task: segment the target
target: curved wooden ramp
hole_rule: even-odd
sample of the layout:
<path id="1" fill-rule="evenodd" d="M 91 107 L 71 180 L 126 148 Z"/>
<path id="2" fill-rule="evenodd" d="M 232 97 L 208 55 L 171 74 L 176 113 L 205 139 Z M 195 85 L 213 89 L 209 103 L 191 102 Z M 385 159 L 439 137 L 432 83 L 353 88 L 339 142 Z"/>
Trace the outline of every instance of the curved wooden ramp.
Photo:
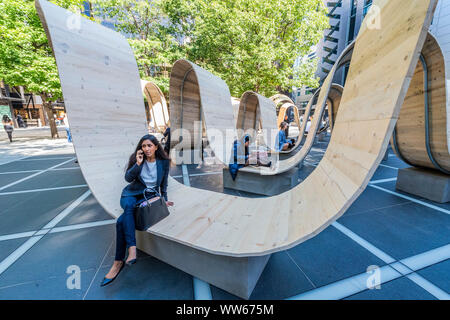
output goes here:
<path id="1" fill-rule="evenodd" d="M 152 82 L 144 80 L 141 80 L 142 91 L 146 98 L 148 103 L 148 119 L 151 119 L 150 124 L 154 129 L 161 133 L 163 133 L 165 129 L 164 128 L 169 125 L 169 113 L 166 100 L 161 90 L 157 85 Z"/>
<path id="2" fill-rule="evenodd" d="M 356 40 L 353 58 L 329 146 L 321 162 L 302 184 L 277 196 L 262 198 L 244 198 L 192 188 L 169 179 L 168 197 L 175 202 L 171 215 L 148 230 L 148 248 L 164 241 L 170 246 L 181 245 L 177 257 L 192 248 L 198 256 L 228 257 L 227 263 L 233 265 L 232 257 L 259 257 L 290 248 L 314 236 L 342 215 L 365 188 L 384 155 L 424 41 L 436 0 L 411 0 L 406 6 L 404 0 L 374 1 L 380 8 L 381 29 L 368 29 L 364 23 Z M 66 105 L 71 120 L 75 148 L 83 175 L 100 204 L 112 215 L 117 216 L 121 213 L 119 206 L 120 191 L 125 184 L 123 177 L 126 160 L 138 140 L 145 132 L 145 117 L 136 62 L 126 39 L 114 32 L 85 19 L 81 19 L 81 30 L 68 30 L 65 21 L 67 11 L 45 1 L 37 2 L 38 11 L 48 34 L 56 58 Z M 226 85 L 187 62 L 183 62 L 183 70 L 175 74 L 172 86 L 180 88 L 180 82 L 190 67 L 195 70 L 196 79 L 199 84 L 202 108 L 210 104 L 231 108 L 229 91 Z M 195 268 L 187 270 L 184 266 L 195 258 L 186 256 L 181 260 L 170 260 L 172 264 L 192 274 L 198 274 Z M 329 76 L 324 82 L 318 101 L 324 105 L 333 79 Z M 110 118 L 92 119 L 86 111 L 95 107 L 100 112 L 110 114 Z M 111 112 L 111 99 L 117 99 L 116 112 Z M 210 118 L 208 110 L 203 110 L 206 124 Z M 215 91 L 202 90 L 210 87 L 214 81 Z M 144 233 L 138 233 L 138 241 L 143 241 Z M 194 107 L 198 96 L 194 94 L 192 98 Z M 95 100 L 86 100 L 91 95 Z M 232 281 L 232 272 L 227 280 Z M 178 120 L 182 116 L 178 110 Z M 219 263 L 223 268 L 226 263 Z"/>

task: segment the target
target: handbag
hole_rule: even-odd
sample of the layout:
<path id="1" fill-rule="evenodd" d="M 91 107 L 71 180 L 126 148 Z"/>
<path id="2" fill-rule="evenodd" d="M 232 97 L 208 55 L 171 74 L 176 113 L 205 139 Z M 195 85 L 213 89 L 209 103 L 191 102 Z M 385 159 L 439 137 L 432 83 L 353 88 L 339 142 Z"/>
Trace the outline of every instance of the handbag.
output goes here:
<path id="1" fill-rule="evenodd" d="M 160 221 L 166 217 L 170 214 L 164 199 L 155 189 L 151 188 L 146 188 L 143 192 L 145 202 L 137 206 L 135 210 L 135 229 L 141 231 L 146 231 L 150 227 Z M 146 194 L 147 189 L 148 190 L 154 191 L 158 199 L 150 201 L 152 199 L 147 199 Z M 141 205 L 145 203 L 147 205 Z"/>

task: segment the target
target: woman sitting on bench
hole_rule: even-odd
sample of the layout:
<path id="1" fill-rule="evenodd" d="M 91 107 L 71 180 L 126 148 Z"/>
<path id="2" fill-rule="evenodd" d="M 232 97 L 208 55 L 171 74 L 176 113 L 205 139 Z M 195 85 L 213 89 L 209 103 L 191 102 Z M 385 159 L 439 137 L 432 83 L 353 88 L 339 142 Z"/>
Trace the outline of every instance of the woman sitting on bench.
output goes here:
<path id="1" fill-rule="evenodd" d="M 277 150 L 280 151 L 285 151 L 293 147 L 294 143 L 292 139 L 287 139 L 285 132 L 286 129 L 288 125 L 288 123 L 283 121 L 280 125 L 280 130 L 278 133 L 278 137 L 277 142 L 278 140 L 278 146 Z"/>
<path id="2" fill-rule="evenodd" d="M 173 202 L 167 200 L 167 186 L 170 163 L 170 159 L 155 136 L 148 134 L 141 138 L 135 150 L 129 159 L 125 176 L 125 180 L 130 183 L 123 189 L 120 201 L 120 205 L 124 210 L 123 214 L 118 218 L 116 225 L 116 249 L 115 260 L 110 270 L 103 280 L 100 286 L 104 286 L 112 282 L 118 275 L 123 268 L 125 264 L 130 265 L 136 263 L 136 245 L 135 230 L 134 213 L 136 205 L 144 201 L 143 191 L 147 188 L 152 188 L 159 192 L 166 202 L 167 206 L 172 206 Z M 147 198 L 151 198 L 156 194 L 151 192 L 146 193 Z M 124 263 L 125 254 L 128 247 L 128 258 Z"/>

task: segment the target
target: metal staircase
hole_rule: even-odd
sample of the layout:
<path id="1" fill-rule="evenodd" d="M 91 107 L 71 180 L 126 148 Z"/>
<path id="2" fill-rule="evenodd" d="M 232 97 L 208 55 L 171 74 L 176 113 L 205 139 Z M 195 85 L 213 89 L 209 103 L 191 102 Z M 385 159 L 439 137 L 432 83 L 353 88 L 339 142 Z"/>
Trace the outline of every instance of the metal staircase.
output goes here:
<path id="1" fill-rule="evenodd" d="M 322 58 L 322 62 L 331 65 L 330 69 L 326 68 L 327 67 L 322 66 L 322 71 L 327 74 L 329 73 L 331 68 L 335 62 L 331 57 L 337 54 L 338 46 L 339 39 L 333 36 L 334 33 L 339 31 L 340 25 L 340 21 L 341 15 L 336 13 L 337 8 L 342 7 L 342 0 L 337 0 L 335 1 L 331 1 L 327 2 L 327 6 L 331 8 L 327 15 L 330 19 L 331 27 L 329 31 L 325 36 L 324 41 L 324 50 L 329 53 Z M 331 19 L 336 19 L 337 21 L 334 25 Z"/>

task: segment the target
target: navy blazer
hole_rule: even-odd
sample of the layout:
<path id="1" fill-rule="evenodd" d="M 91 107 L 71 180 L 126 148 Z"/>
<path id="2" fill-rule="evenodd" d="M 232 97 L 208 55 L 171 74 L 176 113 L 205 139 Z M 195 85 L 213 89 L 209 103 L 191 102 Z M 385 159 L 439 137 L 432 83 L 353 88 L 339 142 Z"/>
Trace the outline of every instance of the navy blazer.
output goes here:
<path id="1" fill-rule="evenodd" d="M 133 196 L 142 195 L 144 190 L 147 188 L 146 185 L 140 175 L 144 162 L 141 165 L 135 164 L 129 169 L 125 172 L 125 180 L 130 183 L 124 188 L 122 192 L 122 196 Z M 157 172 L 157 176 L 156 189 L 164 198 L 167 202 L 167 194 L 168 176 L 170 168 L 170 160 L 162 160 L 156 159 Z"/>

